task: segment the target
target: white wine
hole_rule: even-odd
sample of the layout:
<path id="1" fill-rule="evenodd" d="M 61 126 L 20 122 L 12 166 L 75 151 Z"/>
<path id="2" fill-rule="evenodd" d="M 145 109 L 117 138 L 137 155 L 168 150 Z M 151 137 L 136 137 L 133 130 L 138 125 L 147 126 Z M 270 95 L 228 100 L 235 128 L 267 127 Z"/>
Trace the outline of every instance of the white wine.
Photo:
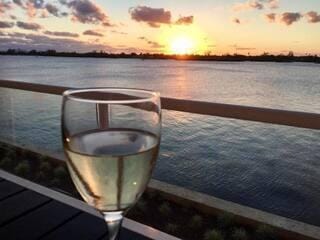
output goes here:
<path id="1" fill-rule="evenodd" d="M 108 130 L 99 130 L 89 131 L 64 139 L 65 151 L 68 158 L 67 163 L 72 178 L 78 190 L 84 199 L 91 205 L 104 212 L 125 210 L 133 205 L 144 191 L 149 180 L 158 154 L 159 146 L 159 139 L 154 134 L 147 132 L 130 129 L 112 129 Z"/>

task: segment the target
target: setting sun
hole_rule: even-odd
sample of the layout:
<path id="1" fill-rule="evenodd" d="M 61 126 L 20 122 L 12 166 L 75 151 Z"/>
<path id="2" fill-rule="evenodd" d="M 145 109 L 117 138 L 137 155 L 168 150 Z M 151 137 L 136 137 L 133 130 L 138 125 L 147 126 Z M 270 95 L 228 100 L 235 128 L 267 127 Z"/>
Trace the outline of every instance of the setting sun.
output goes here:
<path id="1" fill-rule="evenodd" d="M 170 51 L 175 54 L 188 54 L 192 53 L 194 49 L 194 45 L 195 45 L 192 39 L 187 37 L 179 37 L 177 38 L 172 40 L 171 44 L 170 45 Z"/>
<path id="2" fill-rule="evenodd" d="M 159 35 L 158 41 L 165 46 L 164 52 L 168 54 L 176 54 L 180 55 L 189 54 L 201 54 L 207 51 L 208 47 L 207 48 L 208 43 L 206 41 L 206 36 L 201 30 L 201 29 L 196 26 L 174 26 L 176 27 L 164 28 L 163 30 Z"/>

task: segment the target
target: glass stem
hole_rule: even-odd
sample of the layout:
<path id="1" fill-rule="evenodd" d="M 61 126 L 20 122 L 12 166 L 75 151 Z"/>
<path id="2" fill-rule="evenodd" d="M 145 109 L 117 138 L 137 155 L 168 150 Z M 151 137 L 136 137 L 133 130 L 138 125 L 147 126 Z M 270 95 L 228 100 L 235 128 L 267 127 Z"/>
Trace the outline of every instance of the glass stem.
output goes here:
<path id="1" fill-rule="evenodd" d="M 108 229 L 108 240 L 119 240 L 120 238 L 120 234 L 119 234 L 123 218 L 122 212 L 120 211 L 118 212 L 105 212 L 103 213 L 105 221 L 106 221 Z"/>

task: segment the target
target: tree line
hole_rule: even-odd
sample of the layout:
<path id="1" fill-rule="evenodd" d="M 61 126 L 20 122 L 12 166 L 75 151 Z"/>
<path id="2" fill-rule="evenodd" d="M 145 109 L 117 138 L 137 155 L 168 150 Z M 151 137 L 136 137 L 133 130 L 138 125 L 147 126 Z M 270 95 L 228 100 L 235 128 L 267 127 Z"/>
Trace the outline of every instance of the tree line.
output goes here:
<path id="1" fill-rule="evenodd" d="M 9 49 L 5 51 L 0 51 L 0 55 L 12 55 L 35 56 L 41 56 L 64 57 L 79 57 L 102 58 L 122 58 L 143 59 L 141 60 L 150 59 L 162 59 L 185 60 L 210 61 L 246 61 L 269 62 L 305 62 L 320 63 L 320 57 L 316 55 L 295 56 L 294 53 L 290 51 L 288 54 L 277 54 L 279 55 L 270 54 L 266 52 L 260 55 L 248 55 L 236 54 L 214 55 L 208 54 L 204 55 L 194 54 L 181 55 L 175 54 L 151 53 L 110 53 L 102 51 L 95 51 L 82 53 L 74 52 L 59 52 L 55 50 L 51 50 L 41 51 L 33 50 L 27 51 L 19 49 Z"/>

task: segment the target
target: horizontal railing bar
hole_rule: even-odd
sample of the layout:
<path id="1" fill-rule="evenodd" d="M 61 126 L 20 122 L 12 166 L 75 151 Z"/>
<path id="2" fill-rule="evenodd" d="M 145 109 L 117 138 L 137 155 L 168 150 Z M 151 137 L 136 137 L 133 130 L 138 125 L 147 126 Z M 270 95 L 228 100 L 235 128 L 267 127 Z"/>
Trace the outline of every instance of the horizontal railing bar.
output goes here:
<path id="1" fill-rule="evenodd" d="M 226 104 L 206 102 L 201 101 L 185 100 L 162 97 L 161 102 L 163 109 L 199 114 L 242 120 L 252 121 L 275 124 L 297 127 L 312 129 L 320 129 L 320 114 L 303 112 L 292 111 L 273 109 Z M 70 87 L 54 86 L 35 83 L 22 82 L 7 80 L 0 80 L 0 87 L 16 89 L 29 91 L 50 94 L 61 95 L 65 90 L 70 89 Z"/>

